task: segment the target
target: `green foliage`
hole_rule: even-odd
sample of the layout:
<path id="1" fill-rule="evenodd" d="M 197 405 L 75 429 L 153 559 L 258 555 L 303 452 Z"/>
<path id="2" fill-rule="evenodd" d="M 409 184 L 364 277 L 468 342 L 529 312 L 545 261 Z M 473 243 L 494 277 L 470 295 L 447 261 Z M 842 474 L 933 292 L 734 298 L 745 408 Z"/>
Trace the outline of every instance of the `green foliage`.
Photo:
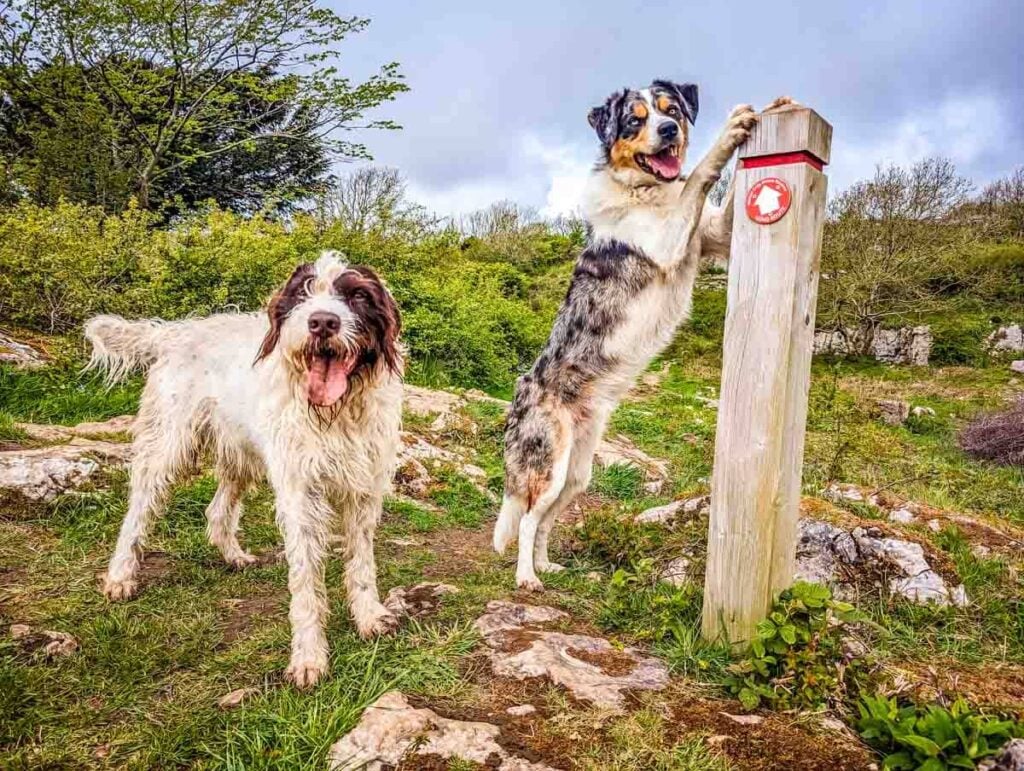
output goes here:
<path id="1" fill-rule="evenodd" d="M 844 654 L 840 635 L 841 623 L 860 619 L 852 605 L 834 600 L 828 587 L 799 581 L 779 596 L 768 617 L 758 624 L 748 657 L 730 666 L 726 684 L 749 711 L 764 703 L 775 709 L 812 708 L 840 699 L 845 692 L 856 664 Z"/>
<path id="2" fill-rule="evenodd" d="M 13 421 L 52 422 L 72 425 L 84 421 L 97 421 L 135 412 L 141 384 L 135 377 L 110 389 L 97 374 L 82 375 L 74 363 L 61 362 L 54 366 L 36 370 L 19 370 L 10 365 L 0 365 L 0 404 L 4 404 L 0 416 L 0 435 L 7 434 L 7 438 L 17 439 Z"/>
<path id="3" fill-rule="evenodd" d="M 985 340 L 995 327 L 984 314 L 957 313 L 955 314 L 940 314 L 927 319 L 934 339 L 930 359 L 933 364 L 980 366 L 985 364 L 988 356 L 984 348 Z"/>
<path id="4" fill-rule="evenodd" d="M 450 230 L 414 238 L 353 231 L 340 222 L 326 223 L 309 216 L 297 216 L 288 224 L 261 217 L 244 218 L 215 208 L 180 220 L 167 229 L 154 229 L 154 216 L 131 207 L 120 215 L 107 215 L 101 208 L 64 203 L 48 209 L 24 203 L 0 212 L 0 317 L 32 330 L 67 332 L 76 330 L 88 316 L 102 312 L 173 319 L 228 310 L 255 311 L 297 264 L 314 258 L 324 248 L 340 249 L 353 261 L 372 265 L 384 276 L 402 308 L 405 343 L 410 351 L 409 378 L 433 385 L 473 387 L 507 393 L 517 375 L 528 367 L 545 339 L 561 296 L 552 287 L 564 287 L 564 278 L 548 279 L 546 272 L 536 276 L 507 264 L 471 259 L 460 249 L 458 235 Z M 562 248 L 571 249 L 572 239 L 548 234 L 539 240 L 539 270 L 552 238 L 561 239 Z"/>
<path id="5" fill-rule="evenodd" d="M 391 121 L 363 121 L 363 114 L 407 90 L 395 63 L 387 64 L 362 83 L 354 83 L 338 71 L 338 46 L 346 37 L 366 29 L 367 19 L 343 16 L 308 0 L 208 0 L 171 4 L 155 0 L 45 0 L 4 10 L 0 49 L 0 82 L 10 119 L 1 138 L 12 193 L 27 188 L 39 200 L 54 201 L 59 194 L 120 208 L 131 193 L 144 209 L 157 209 L 177 195 L 186 206 L 206 194 L 240 210 L 252 210 L 270 189 L 291 196 L 306 194 L 326 173 L 331 159 L 366 156 L 366 149 L 343 138 L 354 124 L 393 129 Z"/>
<path id="6" fill-rule="evenodd" d="M 581 521 L 579 533 L 585 556 L 616 568 L 633 566 L 650 555 L 662 542 L 664 535 L 664 528 L 654 525 L 638 524 L 613 511 L 601 510 L 592 513 Z"/>
<path id="7" fill-rule="evenodd" d="M 863 696 L 858 703 L 860 717 L 855 725 L 862 738 L 883 755 L 882 769 L 930 771 L 944 771 L 948 769 L 974 769 L 979 761 L 995 755 L 1008 740 L 1024 733 L 1024 726 L 1009 720 L 1001 720 L 975 712 L 965 701 L 959 699 L 948 707 L 936 704 L 924 706 L 910 705 L 899 707 L 896 699 L 882 696 Z"/>

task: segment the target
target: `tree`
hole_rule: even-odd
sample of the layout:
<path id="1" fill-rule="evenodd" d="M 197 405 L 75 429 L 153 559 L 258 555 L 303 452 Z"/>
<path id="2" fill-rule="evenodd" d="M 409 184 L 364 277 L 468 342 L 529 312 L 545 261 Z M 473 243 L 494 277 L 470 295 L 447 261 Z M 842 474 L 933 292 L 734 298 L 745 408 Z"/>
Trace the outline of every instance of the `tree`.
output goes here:
<path id="1" fill-rule="evenodd" d="M 6 199 L 25 197 L 40 205 L 53 206 L 59 199 L 98 205 L 111 212 L 122 211 L 135 191 L 132 169 L 139 158 L 108 111 L 81 88 L 84 78 L 71 67 L 47 66 L 31 74 L 29 82 L 7 84 L 5 101 L 0 104 L 0 153 L 7 169 Z M 271 71 L 257 72 L 258 92 L 254 93 L 248 78 L 241 82 L 230 79 L 218 87 L 242 122 L 253 116 L 268 122 L 262 127 L 268 134 L 283 115 L 294 115 L 291 138 L 270 137 L 252 146 L 237 145 L 230 125 L 193 136 L 201 157 L 159 178 L 150 191 L 150 204 L 169 216 L 212 199 L 223 208 L 242 213 L 289 207 L 294 201 L 326 188 L 329 183 L 330 158 L 322 140 L 303 127 L 303 118 L 294 104 L 283 110 L 266 110 L 263 94 L 276 87 L 281 101 L 289 99 L 289 91 Z M 181 159 L 181 148 L 173 147 L 168 157 Z M 234 145 L 229 151 L 206 153 L 226 145 Z M 71 102 L 77 109 L 63 109 Z"/>
<path id="2" fill-rule="evenodd" d="M 328 159 L 367 156 L 366 147 L 345 138 L 353 128 L 395 128 L 389 120 L 364 120 L 364 114 L 406 90 L 395 62 L 383 66 L 377 74 L 356 85 L 338 72 L 336 46 L 350 34 L 364 30 L 369 20 L 354 17 L 344 18 L 310 0 L 28 0 L 16 10 L 7 7 L 0 21 L 0 65 L 3 85 L 8 94 L 20 90 L 42 100 L 48 94 L 32 87 L 33 78 L 43 68 L 57 68 L 62 83 L 74 83 L 59 102 L 47 101 L 42 109 L 50 116 L 63 111 L 68 122 L 81 126 L 94 120 L 102 122 L 101 138 L 116 137 L 121 161 L 141 206 L 152 208 L 161 185 L 203 163 L 215 169 L 223 156 L 266 153 L 267 145 L 319 141 Z"/>
<path id="3" fill-rule="evenodd" d="M 964 286 L 973 280 L 968 262 L 959 258 L 979 238 L 964 209 L 972 184 L 959 175 L 950 160 L 927 159 L 907 168 L 897 166 L 879 167 L 871 180 L 859 182 L 833 199 L 825 228 L 818 312 L 818 328 L 856 332 L 850 343 L 855 349 L 869 346 L 875 330 L 884 323 L 947 306 Z"/>
<path id="4" fill-rule="evenodd" d="M 1024 239 L 1024 165 L 1014 170 L 1011 174 L 988 185 L 979 197 L 980 208 L 994 226 L 995 236 L 1014 239 Z"/>
<path id="5" fill-rule="evenodd" d="M 398 170 L 391 168 L 364 166 L 344 176 L 317 201 L 317 213 L 323 223 L 338 223 L 348 230 L 361 233 L 374 232 L 384 236 L 402 236 L 415 239 L 436 223 L 423 207 L 409 201 L 406 192 L 406 182 Z"/>

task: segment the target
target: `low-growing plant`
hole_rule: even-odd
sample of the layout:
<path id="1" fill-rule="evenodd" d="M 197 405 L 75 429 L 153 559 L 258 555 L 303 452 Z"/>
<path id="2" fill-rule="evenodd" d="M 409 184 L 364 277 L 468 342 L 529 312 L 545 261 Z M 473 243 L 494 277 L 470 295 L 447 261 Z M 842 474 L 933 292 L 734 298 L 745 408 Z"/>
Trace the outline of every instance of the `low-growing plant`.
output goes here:
<path id="1" fill-rule="evenodd" d="M 814 708 L 841 698 L 845 693 L 860 662 L 845 652 L 841 635 L 842 623 L 863 620 L 851 604 L 835 600 L 827 586 L 798 582 L 780 594 L 768 617 L 758 624 L 747 657 L 729 667 L 726 685 L 749 711 L 764 703 L 775 709 Z"/>
<path id="2" fill-rule="evenodd" d="M 859 717 L 856 727 L 862 738 L 883 756 L 882 768 L 895 770 L 942 771 L 949 769 L 974 769 L 979 761 L 997 754 L 1000 748 L 1012 738 L 1024 735 L 1024 726 L 1011 720 L 1003 720 L 977 712 L 960 698 L 947 707 L 936 704 L 922 706 L 911 704 L 900 706 L 896 699 L 883 696 L 863 696 L 858 703 Z"/>
<path id="3" fill-rule="evenodd" d="M 638 524 L 613 511 L 601 510 L 588 515 L 580 524 L 579 535 L 584 555 L 615 568 L 629 568 L 635 572 L 634 566 L 647 557 L 661 545 L 664 537 L 664 529 L 653 525 Z"/>

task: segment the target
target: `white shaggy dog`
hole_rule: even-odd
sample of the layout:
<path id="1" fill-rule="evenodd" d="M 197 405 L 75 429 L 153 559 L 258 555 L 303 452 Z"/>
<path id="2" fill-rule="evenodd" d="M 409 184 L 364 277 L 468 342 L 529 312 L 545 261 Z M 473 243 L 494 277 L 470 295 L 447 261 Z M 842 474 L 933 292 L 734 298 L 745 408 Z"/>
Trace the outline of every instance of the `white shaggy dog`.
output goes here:
<path id="1" fill-rule="evenodd" d="M 148 523 L 164 504 L 171 483 L 194 469 L 203 450 L 211 451 L 219 486 L 207 512 L 209 538 L 230 565 L 241 567 L 256 560 L 239 543 L 237 536 L 243 492 L 265 474 L 275 492 L 277 521 L 284 538 L 291 601 L 292 651 L 286 676 L 299 687 L 312 686 L 328 668 L 328 645 L 324 631 L 327 609 L 324 581 L 324 559 L 330 526 L 337 517 L 346 538 L 345 587 L 356 627 L 363 638 L 394 630 L 398 619 L 380 603 L 376 582 L 374 534 L 395 467 L 401 419 L 402 357 L 398 341 L 400 318 L 394 299 L 370 268 L 346 265 L 336 253 L 326 252 L 314 263 L 301 265 L 271 301 L 267 314 L 226 314 L 178 322 L 128 321 L 116 316 L 99 316 L 88 321 L 84 332 L 94 347 L 91 365 L 105 367 L 113 380 L 140 366 L 150 369 L 136 420 L 129 506 L 102 588 L 113 601 L 133 596 Z"/>

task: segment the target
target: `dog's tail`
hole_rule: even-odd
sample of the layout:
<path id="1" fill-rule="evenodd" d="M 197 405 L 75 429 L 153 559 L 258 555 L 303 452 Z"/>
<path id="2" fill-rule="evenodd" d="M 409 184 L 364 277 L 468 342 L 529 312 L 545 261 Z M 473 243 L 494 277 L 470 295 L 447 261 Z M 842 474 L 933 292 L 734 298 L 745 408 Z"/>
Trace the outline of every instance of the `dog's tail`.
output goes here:
<path id="1" fill-rule="evenodd" d="M 85 369 L 105 370 L 107 382 L 111 384 L 121 381 L 134 370 L 147 368 L 157 357 L 157 342 L 163 323 L 152 320 L 130 321 L 115 315 L 101 315 L 89 319 L 84 326 L 84 334 L 93 347 L 91 358 Z"/>
<path id="2" fill-rule="evenodd" d="M 502 502 L 502 506 L 495 527 L 493 535 L 493 548 L 500 554 L 504 553 L 506 547 L 516 539 L 520 522 L 528 508 L 527 503 L 522 497 L 506 492 Z"/>

